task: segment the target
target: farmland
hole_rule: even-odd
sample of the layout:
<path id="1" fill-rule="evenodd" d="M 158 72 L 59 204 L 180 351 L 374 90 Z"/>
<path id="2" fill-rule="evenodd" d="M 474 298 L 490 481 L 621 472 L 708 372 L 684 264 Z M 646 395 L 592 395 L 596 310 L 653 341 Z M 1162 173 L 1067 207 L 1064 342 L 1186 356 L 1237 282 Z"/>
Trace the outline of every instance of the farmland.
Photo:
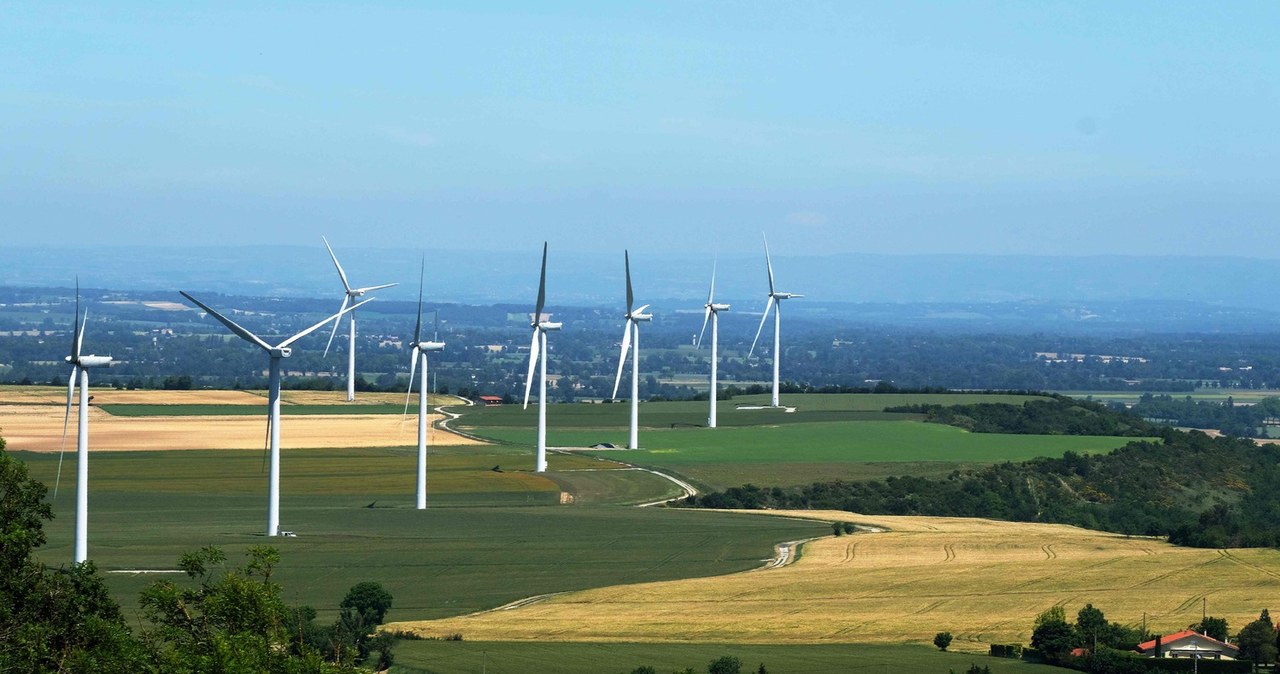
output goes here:
<path id="1" fill-rule="evenodd" d="M 1151 630 L 1178 630 L 1200 618 L 1203 599 L 1212 613 L 1240 626 L 1253 619 L 1280 587 L 1280 551 L 1270 549 L 1224 550 L 1179 548 L 1153 539 L 1118 536 L 1059 525 L 1012 523 L 979 519 L 867 516 L 847 512 L 772 512 L 776 516 L 853 521 L 886 531 L 811 541 L 797 562 L 781 569 L 751 571 L 725 576 L 612 587 L 560 595 L 514 610 L 393 626 L 429 635 L 460 633 L 472 641 L 534 641 L 553 633 L 558 641 L 609 642 L 812 644 L 849 643 L 927 643 L 938 630 L 955 633 L 955 649 L 984 650 L 987 642 L 1027 642 L 1035 614 L 1059 604 L 1071 615 L 1089 601 L 1121 623 L 1140 624 L 1145 612 Z"/>
<path id="2" fill-rule="evenodd" d="M 1034 611 L 1055 602 L 1094 601 L 1122 621 L 1154 578 L 1168 569 L 1223 564 L 1222 585 L 1210 595 L 1235 612 L 1256 611 L 1239 589 L 1271 582 L 1274 562 L 1259 551 L 1232 551 L 1218 558 L 1178 556 L 1215 554 L 1062 527 L 903 518 L 856 518 L 894 531 L 836 539 L 817 517 L 854 517 L 847 513 L 795 513 L 796 517 L 626 506 L 675 496 L 673 483 L 626 464 L 656 467 L 713 488 L 748 483 L 786 485 L 824 479 L 943 473 L 957 468 L 1040 456 L 1107 451 L 1130 440 L 1110 437 L 977 434 L 883 409 L 894 405 L 1026 401 L 1031 396 L 960 394 L 784 395 L 796 410 L 752 409 L 768 401 L 748 395 L 721 404 L 721 429 L 704 429 L 705 402 L 646 403 L 641 410 L 643 450 L 552 451 L 548 474 L 533 473 L 533 410 L 452 406 L 461 428 L 499 441 L 489 445 L 433 428 L 428 473 L 429 510 L 413 510 L 413 418 L 401 426 L 402 394 L 368 395 L 355 409 L 339 403 L 340 393 L 286 392 L 281 525 L 299 536 L 271 540 L 284 554 L 278 577 L 290 602 L 330 608 L 350 585 L 366 579 L 383 583 L 397 599 L 389 617 L 434 635 L 462 633 L 469 642 L 404 642 L 403 671 L 467 671 L 476 647 L 512 661 L 505 671 L 537 671 L 541 663 L 565 661 L 587 672 L 602 656 L 589 642 L 610 641 L 618 669 L 645 664 L 698 666 L 721 654 L 794 664 L 776 671 L 828 671 L 846 666 L 850 652 L 830 644 L 871 642 L 859 663 L 919 661 L 921 667 L 966 668 L 971 660 L 895 643 L 925 641 L 947 628 L 970 650 L 991 639 L 1024 640 Z M 252 392 L 107 391 L 93 401 L 90 550 L 116 598 L 134 612 L 138 592 L 158 576 L 134 571 L 170 571 L 181 552 L 211 544 L 223 546 L 233 558 L 264 540 L 263 396 Z M 57 449 L 66 393 L 56 389 L 0 393 L 0 420 L 12 450 Z M 561 405 L 549 408 L 550 445 L 570 448 L 625 440 L 626 404 Z M 73 453 L 68 454 L 44 558 L 54 562 L 70 558 Z M 759 570 L 778 542 L 811 539 L 799 561 L 780 570 Z M 58 453 L 19 451 L 37 478 L 52 484 Z M 490 609 L 537 595 L 553 595 L 529 606 L 497 612 Z M 992 671 L 1034 671 L 1032 666 L 998 662 Z M 1156 618 L 1180 621 L 1182 609 L 1172 605 Z M 979 598 L 995 577 L 1001 580 L 991 598 Z M 1123 571 L 1119 585 L 1097 569 Z"/>
<path id="3" fill-rule="evenodd" d="M 647 403 L 641 406 L 641 450 L 596 451 L 595 455 L 675 472 L 713 490 L 748 483 L 776 486 L 790 486 L 831 479 L 870 479 L 903 474 L 937 476 L 965 467 L 1044 456 L 1060 456 L 1069 450 L 1079 453 L 1105 452 L 1125 444 L 1129 439 L 1112 437 L 974 434 L 950 426 L 920 423 L 918 415 L 884 412 L 884 408 L 902 405 L 992 402 L 1021 403 L 1035 397 L 997 394 L 812 394 L 784 396 L 783 402 L 796 405 L 796 412 L 771 409 L 739 409 L 736 404 L 752 407 L 767 403 L 766 396 L 744 396 L 720 405 L 721 429 L 702 429 L 707 404 L 684 402 Z M 625 447 L 627 405 L 558 405 L 549 410 L 548 444 L 555 447 L 586 448 L 603 442 Z M 465 409 L 459 426 L 489 439 L 521 445 L 533 443 L 533 432 L 518 408 Z"/>
<path id="4" fill-rule="evenodd" d="M 107 389 L 95 392 L 90 414 L 91 442 L 94 452 L 183 449 L 252 449 L 264 446 L 266 398 L 258 392 L 232 391 L 119 391 Z M 410 407 L 410 418 L 402 420 L 404 394 L 368 394 L 357 404 L 339 404 L 339 393 L 298 391 L 282 394 L 282 414 L 291 418 L 281 425 L 285 446 L 318 448 L 381 447 L 415 442 L 416 405 Z M 11 450 L 56 451 L 60 448 L 65 414 L 65 390 L 49 387 L 0 387 L 0 426 Z M 430 443 L 463 445 L 476 443 L 468 438 L 432 428 Z M 446 396 L 432 401 L 438 403 L 458 401 Z M 431 414 L 433 423 L 440 415 Z"/>
<path id="5" fill-rule="evenodd" d="M 754 671 L 758 664 L 766 664 L 768 672 L 782 674 L 825 674 L 842 671 L 886 672 L 963 672 L 972 664 L 989 667 L 992 674 L 1061 674 L 1063 669 L 1014 660 L 961 653 L 943 653 L 931 647 L 872 644 L 816 644 L 794 645 L 762 644 L 665 644 L 566 642 L 400 641 L 392 674 L 471 674 L 482 670 L 507 674 L 539 674 L 550 671 L 560 674 L 598 674 L 602 672 L 627 672 L 640 665 L 652 666 L 659 672 L 677 672 L 689 667 L 703 672 L 708 662 L 727 654 L 741 659 L 744 671 Z"/>
<path id="6" fill-rule="evenodd" d="M 824 528 L 816 523 L 725 513 L 607 506 L 559 506 L 561 489 L 553 479 L 527 472 L 533 462 L 527 451 L 504 447 L 433 448 L 428 485 L 430 507 L 425 511 L 413 510 L 413 449 L 285 450 L 282 462 L 282 526 L 299 536 L 271 540 L 284 555 L 278 574 L 291 602 L 330 608 L 356 582 L 373 579 L 386 585 L 397 599 L 392 618 L 442 617 L 492 608 L 531 595 L 650 580 L 724 573 L 758 567 L 776 542 L 819 535 Z M 114 596 L 130 611 L 136 608 L 137 592 L 158 577 L 121 571 L 171 569 L 181 553 L 211 544 L 223 546 L 234 561 L 248 546 L 264 544 L 265 488 L 261 451 L 188 451 L 174 452 L 114 452 L 93 456 L 89 555 L 105 573 Z M 71 558 L 74 456 L 69 454 L 42 558 L 55 564 Z M 670 483 L 645 472 L 616 470 L 632 495 L 652 499 L 670 492 Z M 610 465 L 588 457 L 552 455 L 550 475 L 578 476 L 583 468 L 611 470 Z M 17 453 L 37 477 L 52 486 L 57 455 Z"/>

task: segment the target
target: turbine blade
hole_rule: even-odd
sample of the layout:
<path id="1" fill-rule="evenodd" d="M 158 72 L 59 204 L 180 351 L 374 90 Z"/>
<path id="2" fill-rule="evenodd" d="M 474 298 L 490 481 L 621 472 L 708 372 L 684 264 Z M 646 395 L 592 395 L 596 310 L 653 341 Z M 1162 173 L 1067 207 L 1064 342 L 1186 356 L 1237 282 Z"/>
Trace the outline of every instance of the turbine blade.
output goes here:
<path id="1" fill-rule="evenodd" d="M 406 397 L 406 401 L 401 423 L 403 425 L 407 417 L 407 411 L 409 407 L 414 381 L 414 377 L 416 373 L 416 364 L 419 357 L 419 347 L 415 344 L 411 351 L 412 358 L 410 375 L 407 388 Z M 425 395 L 425 391 L 421 394 Z"/>
<path id="2" fill-rule="evenodd" d="M 708 297 L 707 304 L 713 303 L 715 286 L 716 270 L 716 261 L 713 260 L 713 273 L 711 279 L 709 293 Z"/>
<path id="3" fill-rule="evenodd" d="M 766 260 L 768 272 L 769 286 L 769 291 L 771 295 L 774 293 L 774 277 L 767 242 L 767 237 L 764 238 L 764 243 L 766 255 Z"/>
<path id="4" fill-rule="evenodd" d="M 384 284 L 367 287 L 359 288 L 354 292 L 365 293 L 370 292 L 391 287 L 398 285 L 398 283 L 391 283 L 387 284 Z"/>
<path id="5" fill-rule="evenodd" d="M 321 237 L 332 259 L 339 274 L 345 290 L 349 293 L 352 291 L 345 273 L 331 247 L 324 236 Z"/>
<path id="6" fill-rule="evenodd" d="M 262 463 L 260 468 L 260 472 L 267 472 L 269 449 L 269 444 L 272 426 L 272 421 L 270 407 L 268 405 L 266 432 L 264 436 L 264 449 L 262 457 Z"/>
<path id="7" fill-rule="evenodd" d="M 624 250 L 624 255 L 626 274 L 626 290 L 627 312 L 629 316 L 632 312 L 633 302 L 633 294 L 632 285 L 629 267 L 629 252 Z"/>
<path id="8" fill-rule="evenodd" d="M 75 314 L 73 318 L 73 337 L 70 350 L 70 355 L 73 361 L 79 359 L 80 331 L 80 319 L 79 296 L 78 275 L 76 279 L 75 304 Z"/>
<path id="9" fill-rule="evenodd" d="M 336 330 L 338 329 L 340 321 L 335 321 L 331 335 L 326 346 L 323 357 L 327 357 L 327 354 L 331 347 L 333 341 L 336 335 Z M 344 295 L 344 299 L 340 308 L 339 314 L 345 311 L 346 307 L 350 300 L 350 295 Z"/>
<path id="10" fill-rule="evenodd" d="M 545 303 L 545 288 L 546 272 L 547 250 L 547 243 L 544 241 L 544 247 L 541 266 L 541 270 L 538 294 L 535 309 L 534 323 L 541 322 L 541 317 Z"/>
<path id="11" fill-rule="evenodd" d="M 56 498 L 60 482 L 60 475 L 65 452 L 66 440 L 69 424 L 69 417 L 73 399 L 74 387 L 78 366 L 74 365 L 68 382 L 66 411 L 64 418 L 64 427 L 62 438 L 59 460 L 55 481 L 54 498 Z"/>
<path id="12" fill-rule="evenodd" d="M 286 340 L 278 344 L 276 348 L 283 348 L 288 346 L 296 341 L 322 327 L 330 321 L 340 318 L 344 313 L 348 313 L 353 311 L 357 308 L 374 300 L 370 299 L 354 304 L 339 312 L 294 335 Z"/>
<path id="13" fill-rule="evenodd" d="M 260 338 L 221 314 L 196 299 L 184 291 L 180 291 L 180 294 L 204 310 L 210 315 L 222 323 L 235 334 L 245 340 L 268 351 L 272 348 Z"/>
<path id="14" fill-rule="evenodd" d="M 620 358 L 614 387 L 611 399 L 616 399 L 618 389 L 620 384 L 620 380 L 630 345 L 633 326 L 633 322 L 629 319 L 625 323 L 624 335 L 621 344 Z"/>
<path id="15" fill-rule="evenodd" d="M 530 357 L 526 381 L 526 387 L 524 399 L 523 409 L 527 409 L 528 404 L 531 392 L 531 387 L 536 365 L 539 357 L 540 335 L 540 328 L 535 327 L 533 331 L 533 338 L 530 349 Z"/>
<path id="16" fill-rule="evenodd" d="M 712 310 L 709 303 L 705 310 L 704 317 L 704 321 L 698 337 L 695 343 L 695 348 L 700 348 L 701 343 L 708 323 L 712 313 Z"/>
<path id="17" fill-rule="evenodd" d="M 749 359 L 753 353 L 753 352 L 763 328 L 775 301 L 772 295 L 770 295 L 767 302 L 758 330 L 748 354 Z"/>
<path id="18" fill-rule="evenodd" d="M 434 319 L 434 324 L 433 341 L 439 342 L 438 334 L 439 322 L 439 311 L 438 309 L 433 312 Z"/>
<path id="19" fill-rule="evenodd" d="M 419 296 L 418 301 L 417 318 L 414 335 L 414 341 L 415 345 L 421 342 L 420 332 L 422 311 L 423 285 L 425 273 L 425 254 L 421 263 L 420 273 Z"/>
<path id="20" fill-rule="evenodd" d="M 88 308 L 86 308 L 83 315 L 77 335 L 75 347 L 76 358 L 78 359 L 82 352 L 82 344 L 87 326 Z"/>

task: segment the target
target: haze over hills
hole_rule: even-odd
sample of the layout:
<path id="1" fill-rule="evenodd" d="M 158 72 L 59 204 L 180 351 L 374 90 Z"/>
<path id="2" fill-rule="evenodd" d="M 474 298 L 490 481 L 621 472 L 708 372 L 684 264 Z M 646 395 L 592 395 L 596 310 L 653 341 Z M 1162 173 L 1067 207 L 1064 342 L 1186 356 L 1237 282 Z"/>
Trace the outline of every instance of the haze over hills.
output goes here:
<path id="1" fill-rule="evenodd" d="M 795 318 L 839 317 L 847 320 L 965 329 L 1146 329 L 1199 331 L 1280 329 L 1280 297 L 1263 291 L 1280 283 L 1280 260 L 1232 257 L 917 255 L 842 254 L 823 256 L 788 256 L 775 244 L 774 267 L 778 290 L 802 293 L 806 299 L 786 307 Z M 312 246 L 178 247 L 108 247 L 96 248 L 12 247 L 0 272 L 0 286 L 70 288 L 76 273 L 85 287 L 167 293 L 182 289 L 238 295 L 289 297 L 338 297 L 338 280 L 322 244 Z M 334 248 L 354 284 L 401 283 L 378 294 L 382 301 L 412 301 L 416 296 L 415 278 L 422 254 L 427 254 L 426 293 L 429 301 L 480 304 L 531 302 L 536 293 L 538 250 L 527 254 L 423 248 Z M 711 256 L 684 252 L 651 252 L 642 248 L 631 251 L 637 298 L 662 311 L 701 311 L 711 270 Z M 557 306 L 614 307 L 622 301 L 622 257 L 557 251 L 553 241 L 549 259 L 548 302 Z M 763 255 L 723 255 L 718 262 L 717 298 L 735 303 L 735 313 L 757 313 L 762 309 L 766 281 Z"/>

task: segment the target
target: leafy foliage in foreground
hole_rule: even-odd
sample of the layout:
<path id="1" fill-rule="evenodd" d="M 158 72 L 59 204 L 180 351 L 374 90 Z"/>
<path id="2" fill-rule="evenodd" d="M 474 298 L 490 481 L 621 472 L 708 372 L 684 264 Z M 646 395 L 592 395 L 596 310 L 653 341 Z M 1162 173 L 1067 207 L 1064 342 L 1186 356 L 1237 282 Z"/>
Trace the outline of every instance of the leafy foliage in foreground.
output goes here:
<path id="1" fill-rule="evenodd" d="M 333 626 L 314 625 L 315 610 L 305 607 L 292 610 L 283 603 L 281 587 L 270 579 L 280 553 L 266 546 L 251 548 L 246 565 L 225 570 L 225 555 L 216 546 L 183 555 L 178 565 L 196 585 L 187 587 L 164 579 L 144 591 L 141 605 L 154 628 L 138 636 L 132 633 L 91 562 L 54 569 L 33 559 L 33 552 L 45 542 L 43 523 L 53 515 L 44 498 L 46 486 L 29 477 L 26 466 L 5 452 L 0 438 L 0 672 L 208 673 L 341 674 L 369 671 L 359 665 L 375 665 L 380 669 L 390 666 L 392 637 L 372 634 L 392 603 L 390 594 L 374 582 L 357 584 L 342 602 L 340 616 Z"/>
<path id="2" fill-rule="evenodd" d="M 901 477 L 869 482 L 823 482 L 795 488 L 769 488 L 747 485 L 688 499 L 688 506 L 714 508 L 838 509 L 868 514 L 963 516 L 1066 524 L 1127 534 L 1167 536 L 1172 543 L 1198 547 L 1264 547 L 1280 545 L 1280 447 L 1273 445 L 1256 446 L 1250 439 L 1212 438 L 1197 432 L 1188 433 L 1167 429 L 1159 431 L 1160 441 L 1134 441 L 1108 454 L 1088 456 L 1068 452 L 1061 458 L 1040 458 L 1018 463 L 1004 463 L 970 471 L 955 472 L 944 478 Z"/>

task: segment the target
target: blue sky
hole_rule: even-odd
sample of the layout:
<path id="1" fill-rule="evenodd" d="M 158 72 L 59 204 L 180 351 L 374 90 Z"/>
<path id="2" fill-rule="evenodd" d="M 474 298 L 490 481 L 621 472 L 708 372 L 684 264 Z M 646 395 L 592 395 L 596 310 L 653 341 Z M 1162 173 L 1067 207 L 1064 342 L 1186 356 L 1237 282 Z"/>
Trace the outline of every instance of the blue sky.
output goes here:
<path id="1" fill-rule="evenodd" d="M 766 230 L 778 254 L 870 253 L 1208 254 L 1280 257 L 1280 40 L 1280 5 L 1273 3 L 674 2 L 670 3 L 106 3 L 8 2 L 0 7 L 0 218 L 9 244 L 109 241 L 122 244 L 314 243 L 323 232 L 337 245 L 527 250 L 546 239 L 566 250 L 756 250 Z"/>

